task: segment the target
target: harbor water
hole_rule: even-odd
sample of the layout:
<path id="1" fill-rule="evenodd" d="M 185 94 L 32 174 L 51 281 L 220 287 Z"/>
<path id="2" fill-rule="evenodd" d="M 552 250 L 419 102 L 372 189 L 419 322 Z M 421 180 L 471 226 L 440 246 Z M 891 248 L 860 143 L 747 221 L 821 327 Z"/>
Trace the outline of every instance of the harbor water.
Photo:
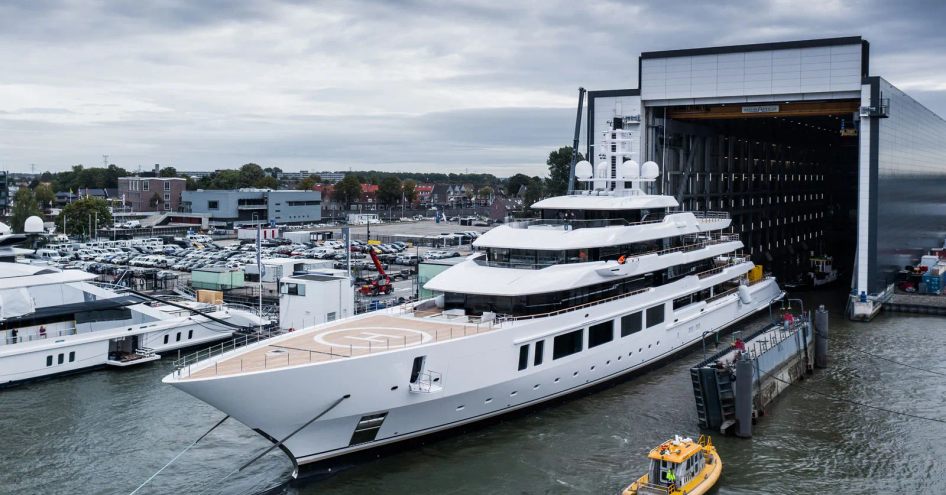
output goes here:
<path id="1" fill-rule="evenodd" d="M 251 430 L 230 419 L 159 474 L 137 493 L 199 493 L 362 494 L 366 493 L 475 494 L 617 493 L 645 470 L 647 450 L 675 434 L 699 435 L 688 369 L 703 358 L 701 348 L 604 389 L 544 407 L 349 469 L 325 480 L 286 486 L 292 463 L 277 449 L 238 474 L 235 469 L 271 445 Z M 848 322 L 842 317 L 844 294 L 806 293 L 806 306 L 831 302 L 830 367 L 793 386 L 767 409 L 748 440 L 712 435 L 725 465 L 719 494 L 871 493 L 940 493 L 946 474 L 945 424 L 830 399 L 818 394 L 946 421 L 946 381 L 942 376 L 871 357 L 862 351 L 946 374 L 941 350 L 946 342 L 946 318 L 933 316 L 882 314 L 869 324 Z M 127 370 L 102 370 L 44 381 L 0 391 L 0 493 L 91 494 L 129 494 L 220 419 L 224 414 L 159 381 L 170 370 L 170 359 Z M 744 332 L 759 327 L 768 317 L 764 316 L 739 326 Z"/>

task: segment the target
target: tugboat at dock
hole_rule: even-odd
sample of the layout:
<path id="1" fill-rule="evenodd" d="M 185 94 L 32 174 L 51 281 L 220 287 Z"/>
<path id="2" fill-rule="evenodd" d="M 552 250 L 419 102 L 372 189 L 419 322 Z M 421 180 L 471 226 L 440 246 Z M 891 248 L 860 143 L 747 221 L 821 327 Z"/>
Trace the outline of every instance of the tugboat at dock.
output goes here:
<path id="1" fill-rule="evenodd" d="M 798 278 L 785 284 L 785 287 L 791 289 L 816 289 L 833 283 L 839 279 L 839 271 L 833 267 L 833 258 L 829 256 L 820 256 L 818 257 L 811 257 L 809 260 L 811 270 L 799 275 Z"/>
<path id="2" fill-rule="evenodd" d="M 709 437 L 701 436 L 696 443 L 690 437 L 682 438 L 678 436 L 651 450 L 647 457 L 651 460 L 648 472 L 623 491 L 623 495 L 698 495 L 706 493 L 717 483 L 722 471 L 722 462 Z"/>

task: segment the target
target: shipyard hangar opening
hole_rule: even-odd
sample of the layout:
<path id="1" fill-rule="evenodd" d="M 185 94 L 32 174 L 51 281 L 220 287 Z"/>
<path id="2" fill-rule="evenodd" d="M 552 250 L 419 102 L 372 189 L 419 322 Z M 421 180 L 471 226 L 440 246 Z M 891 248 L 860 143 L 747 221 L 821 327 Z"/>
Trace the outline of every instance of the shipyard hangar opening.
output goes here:
<path id="1" fill-rule="evenodd" d="M 811 270 L 810 257 L 832 256 L 836 267 L 852 266 L 855 251 L 859 110 L 860 101 L 856 99 L 815 101 L 777 101 L 752 103 L 657 106 L 648 108 L 652 124 L 651 154 L 665 167 L 661 187 L 687 210 L 721 210 L 730 212 L 733 219 L 732 228 L 742 237 L 747 255 L 783 280 L 791 280 Z"/>

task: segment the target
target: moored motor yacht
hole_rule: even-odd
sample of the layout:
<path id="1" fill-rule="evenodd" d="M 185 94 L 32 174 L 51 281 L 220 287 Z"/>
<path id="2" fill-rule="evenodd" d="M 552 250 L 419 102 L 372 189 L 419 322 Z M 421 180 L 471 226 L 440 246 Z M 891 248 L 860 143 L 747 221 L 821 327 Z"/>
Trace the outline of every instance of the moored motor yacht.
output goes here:
<path id="1" fill-rule="evenodd" d="M 60 270 L 41 265 L 0 262 L 0 387 L 34 379 L 106 365 L 122 367 L 159 359 L 161 353 L 230 338 L 236 328 L 260 326 L 261 320 L 253 313 L 221 304 L 209 304 L 196 301 L 148 298 L 120 287 L 95 283 L 95 275 L 78 270 Z"/>
<path id="2" fill-rule="evenodd" d="M 740 250 L 742 244 L 725 212 L 681 212 L 674 197 L 646 193 L 643 188 L 660 175 L 657 164 L 628 161 L 630 138 L 618 127 L 607 133 L 604 160 L 594 168 L 587 162 L 578 163 L 576 175 L 588 188 L 569 195 L 549 198 L 530 206 L 540 217 L 509 222 L 482 235 L 473 243 L 478 252 L 427 281 L 425 288 L 442 294 L 436 298 L 321 324 L 210 356 L 183 359 L 164 381 L 220 409 L 282 448 L 298 467 L 294 472 L 330 473 L 355 458 L 370 455 L 402 443 L 532 406 L 622 377 L 670 357 L 763 309 L 783 294 L 774 279 L 763 275 Z"/>

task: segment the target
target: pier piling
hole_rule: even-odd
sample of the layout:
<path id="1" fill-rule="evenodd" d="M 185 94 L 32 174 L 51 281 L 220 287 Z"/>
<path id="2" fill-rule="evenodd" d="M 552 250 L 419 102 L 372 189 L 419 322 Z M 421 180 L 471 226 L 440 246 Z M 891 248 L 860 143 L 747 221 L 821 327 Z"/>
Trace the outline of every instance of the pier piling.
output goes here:
<path id="1" fill-rule="evenodd" d="M 735 412 L 736 420 L 736 436 L 749 439 L 752 435 L 753 387 L 753 362 L 749 360 L 747 355 L 743 354 L 736 362 Z"/>
<path id="2" fill-rule="evenodd" d="M 816 311 L 815 316 L 815 326 L 816 334 L 815 339 L 816 343 L 815 348 L 815 364 L 817 368 L 827 368 L 828 360 L 828 340 L 829 325 L 828 312 L 822 304 Z"/>

